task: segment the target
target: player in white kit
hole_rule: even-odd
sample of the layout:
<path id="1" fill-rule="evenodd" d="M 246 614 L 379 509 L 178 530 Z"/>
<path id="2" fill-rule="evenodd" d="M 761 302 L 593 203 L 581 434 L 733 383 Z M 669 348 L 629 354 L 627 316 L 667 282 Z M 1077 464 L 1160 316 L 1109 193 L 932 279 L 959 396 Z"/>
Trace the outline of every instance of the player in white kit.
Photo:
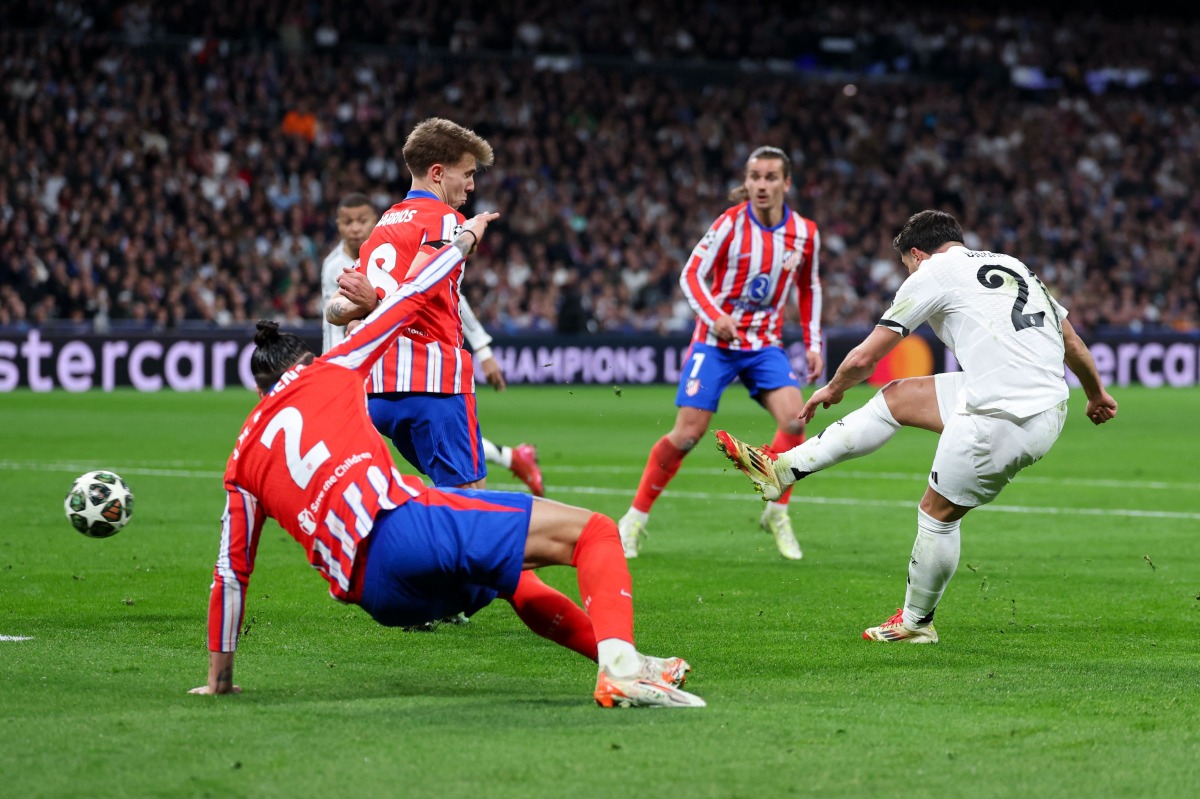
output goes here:
<path id="1" fill-rule="evenodd" d="M 960 548 L 959 520 L 971 509 L 991 502 L 1019 471 L 1046 455 L 1064 425 L 1069 392 L 1063 374 L 1063 360 L 1085 388 L 1087 417 L 1097 426 L 1117 416 L 1117 403 L 1105 389 L 1089 351 L 1066 318 L 1067 312 L 1024 263 L 1008 255 L 966 249 L 960 224 L 949 213 L 927 210 L 911 216 L 893 242 L 909 274 L 877 328 L 846 357 L 829 383 L 811 395 L 800 416 L 810 421 L 819 406 L 827 408 L 841 401 L 846 390 L 868 378 L 883 357 L 925 320 L 953 353 L 964 371 L 892 381 L 863 406 L 801 445 L 783 453 L 745 444 L 724 431 L 717 431 L 718 446 L 769 500 L 808 474 L 877 450 L 902 426 L 920 427 L 941 434 L 918 516 L 918 532 L 910 560 L 904 607 L 882 624 L 865 630 L 864 639 L 934 644 L 939 638 L 932 624 L 935 609 L 958 564 Z"/>
<path id="2" fill-rule="evenodd" d="M 340 240 L 323 261 L 321 272 L 322 307 L 326 307 L 338 290 L 338 277 L 348 271 L 353 271 L 361 247 L 375 227 L 378 217 L 371 201 L 365 194 L 352 193 L 344 196 L 338 203 L 335 220 Z M 322 315 L 322 353 L 327 352 L 343 340 L 348 332 L 346 326 L 334 324 Z"/>

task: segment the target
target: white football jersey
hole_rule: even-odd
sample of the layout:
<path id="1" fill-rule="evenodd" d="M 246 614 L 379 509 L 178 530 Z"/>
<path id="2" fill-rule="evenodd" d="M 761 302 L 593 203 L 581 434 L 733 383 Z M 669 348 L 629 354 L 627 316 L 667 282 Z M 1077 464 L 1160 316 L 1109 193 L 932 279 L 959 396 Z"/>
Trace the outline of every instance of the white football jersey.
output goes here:
<path id="1" fill-rule="evenodd" d="M 337 279 L 342 272 L 354 266 L 354 260 L 345 252 L 344 241 L 339 241 L 335 248 L 324 260 L 321 272 L 322 302 L 322 310 L 326 306 L 338 288 Z M 346 337 L 346 327 L 332 324 L 322 315 L 322 328 L 323 338 L 322 353 L 327 352 Z"/>
<path id="2" fill-rule="evenodd" d="M 965 372 L 964 412 L 1022 420 L 1051 408 L 1069 397 L 1064 375 L 1064 347 L 1061 321 L 1068 314 L 1026 265 L 1012 256 L 955 246 L 926 260 L 901 284 L 893 304 L 879 324 L 906 336 L 926 320 L 937 336 L 954 354 Z"/>

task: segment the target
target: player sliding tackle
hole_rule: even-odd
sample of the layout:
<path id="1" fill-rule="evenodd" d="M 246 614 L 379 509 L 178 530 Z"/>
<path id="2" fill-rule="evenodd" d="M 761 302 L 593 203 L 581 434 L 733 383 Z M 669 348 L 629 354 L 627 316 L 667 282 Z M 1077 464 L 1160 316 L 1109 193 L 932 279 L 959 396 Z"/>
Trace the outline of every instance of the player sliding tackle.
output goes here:
<path id="1" fill-rule="evenodd" d="M 234 655 L 245 611 L 245 599 L 264 521 L 271 516 L 304 548 L 309 562 L 329 583 L 333 598 L 360 606 L 379 623 L 389 626 L 413 625 L 463 612 L 469 615 L 502 596 L 530 629 L 599 663 L 594 699 L 603 706 L 703 707 L 702 699 L 679 689 L 690 667 L 681 659 L 643 656 L 634 648 L 632 589 L 615 522 L 601 514 L 513 492 L 427 488 L 415 477 L 400 475 L 368 415 L 364 379 L 432 294 L 474 248 L 496 214 L 480 214 L 467 222 L 458 236 L 417 273 L 406 279 L 354 333 L 321 357 L 314 357 L 296 336 L 280 332 L 273 322 L 259 322 L 251 365 L 262 398 L 244 425 L 225 470 L 226 507 L 208 614 L 209 681 L 191 693 L 210 694 L 238 692 L 232 676 Z M 586 613 L 566 596 L 544 584 L 529 570 L 546 565 L 574 565 Z"/>
<path id="2" fill-rule="evenodd" d="M 748 445 L 723 431 L 717 431 L 718 447 L 746 474 L 769 501 L 806 475 L 877 450 L 902 426 L 918 427 L 941 434 L 926 489 L 918 510 L 917 535 L 910 560 L 904 607 L 882 624 L 864 631 L 864 639 L 934 644 L 939 639 L 932 623 L 936 607 L 958 564 L 960 548 L 959 520 L 971 509 L 991 502 L 1019 471 L 1046 455 L 1064 425 L 1069 394 L 1062 367 L 1064 360 L 1086 390 L 1088 418 L 1098 426 L 1117 416 L 1117 402 L 1106 392 L 1089 351 L 1066 319 L 1067 312 L 1024 263 L 1008 255 L 966 249 L 960 224 L 950 214 L 925 210 L 909 218 L 893 243 L 909 273 L 894 302 L 872 333 L 846 357 L 829 383 L 811 396 L 800 414 L 805 421 L 842 400 L 845 391 L 870 377 L 880 360 L 922 322 L 928 321 L 936 335 L 953 351 L 964 371 L 891 381 L 863 407 L 829 426 L 819 436 L 783 453 Z"/>

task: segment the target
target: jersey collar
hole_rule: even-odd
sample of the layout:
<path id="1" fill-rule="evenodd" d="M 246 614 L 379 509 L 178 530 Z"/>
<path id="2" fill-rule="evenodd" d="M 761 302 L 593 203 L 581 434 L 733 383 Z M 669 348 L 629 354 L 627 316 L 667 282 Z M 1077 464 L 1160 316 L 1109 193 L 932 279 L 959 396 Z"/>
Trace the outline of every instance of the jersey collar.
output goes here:
<path id="1" fill-rule="evenodd" d="M 405 199 L 424 198 L 436 200 L 441 200 L 434 193 L 424 190 L 413 189 L 408 192 Z"/>
<path id="2" fill-rule="evenodd" d="M 772 227 L 767 227 L 758 219 L 754 213 L 753 207 L 751 203 L 747 203 L 747 212 L 750 218 L 756 226 L 768 232 L 773 232 L 783 227 L 788 221 L 792 212 L 786 204 L 782 207 L 784 212 L 781 217 L 781 221 Z"/>

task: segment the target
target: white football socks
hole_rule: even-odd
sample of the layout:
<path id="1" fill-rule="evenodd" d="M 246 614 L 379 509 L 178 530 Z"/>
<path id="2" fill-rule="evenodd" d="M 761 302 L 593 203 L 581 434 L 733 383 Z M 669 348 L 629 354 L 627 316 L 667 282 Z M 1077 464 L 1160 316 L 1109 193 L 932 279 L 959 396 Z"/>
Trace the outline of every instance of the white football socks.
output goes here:
<path id="1" fill-rule="evenodd" d="M 780 455 L 775 469 L 787 487 L 798 477 L 790 473 L 793 468 L 802 473 L 811 473 L 875 451 L 885 444 L 902 427 L 892 415 L 881 390 L 875 394 L 863 407 L 852 412 L 829 426 L 817 436 L 808 438 L 804 443 Z"/>
<path id="2" fill-rule="evenodd" d="M 918 530 L 908 568 L 908 583 L 903 610 L 903 620 L 906 626 L 913 628 L 931 623 L 933 613 L 956 570 L 960 555 L 960 521 L 940 522 L 918 508 Z"/>
<path id="3" fill-rule="evenodd" d="M 632 643 L 616 638 L 609 638 L 597 642 L 597 662 L 600 669 L 607 671 L 609 675 L 616 677 L 630 677 L 639 670 L 641 663 L 641 657 Z"/>
<path id="4" fill-rule="evenodd" d="M 488 439 L 483 438 L 482 443 L 486 461 L 502 465 L 505 468 L 511 468 L 512 450 L 509 446 L 499 447 Z"/>

